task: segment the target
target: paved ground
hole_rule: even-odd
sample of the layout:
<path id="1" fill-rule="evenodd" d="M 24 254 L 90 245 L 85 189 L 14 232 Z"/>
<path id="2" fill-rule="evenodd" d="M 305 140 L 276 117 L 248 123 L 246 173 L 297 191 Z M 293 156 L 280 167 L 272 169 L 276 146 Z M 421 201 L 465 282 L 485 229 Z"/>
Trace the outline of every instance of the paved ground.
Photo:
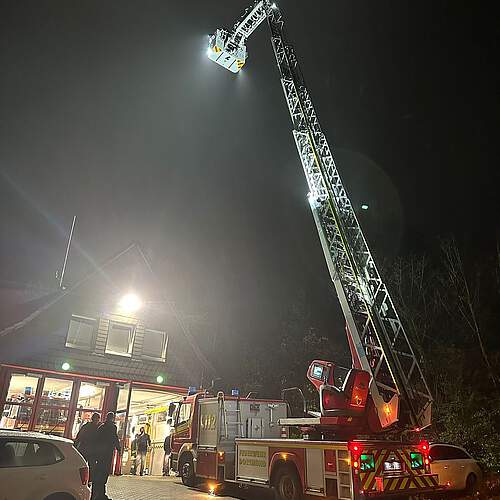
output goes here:
<path id="1" fill-rule="evenodd" d="M 184 486 L 179 478 L 173 477 L 164 478 L 158 477 L 118 476 L 111 476 L 108 481 L 107 496 L 113 500 L 208 500 L 210 497 L 206 488 L 192 489 Z M 260 488 L 255 488 L 250 490 L 238 490 L 216 497 L 219 498 L 235 498 L 245 500 L 270 500 L 273 498 L 269 491 L 265 491 Z"/>

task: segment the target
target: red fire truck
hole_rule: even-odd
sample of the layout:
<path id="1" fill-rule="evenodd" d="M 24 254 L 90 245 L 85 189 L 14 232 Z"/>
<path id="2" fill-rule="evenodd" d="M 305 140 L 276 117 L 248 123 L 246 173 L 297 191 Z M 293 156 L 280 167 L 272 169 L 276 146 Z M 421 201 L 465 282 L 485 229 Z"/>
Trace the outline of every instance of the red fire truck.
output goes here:
<path id="1" fill-rule="evenodd" d="M 231 30 L 219 29 L 209 37 L 208 58 L 234 73 L 239 73 L 247 58 L 246 41 L 263 21 L 267 21 L 276 62 L 293 129 L 293 136 L 309 189 L 307 196 L 331 278 L 345 318 L 347 335 L 352 357 L 352 366 L 339 381 L 338 368 L 330 361 L 316 360 L 311 363 L 306 376 L 319 392 L 319 411 L 312 411 L 304 406 L 301 416 L 287 415 L 287 403 L 283 400 L 261 400 L 200 393 L 186 397 L 177 408 L 172 443 L 172 467 L 179 472 L 184 483 L 191 485 L 200 477 L 215 482 L 228 482 L 274 488 L 282 500 L 298 500 L 304 495 L 345 499 L 391 496 L 420 496 L 438 488 L 438 476 L 430 473 L 427 442 L 418 440 L 420 432 L 431 424 L 432 398 L 422 371 L 387 288 L 379 273 L 338 170 L 299 66 L 296 54 L 284 35 L 284 20 L 279 6 L 271 0 L 256 0 Z M 287 438 L 290 427 L 299 430 L 300 439 Z"/>
<path id="2" fill-rule="evenodd" d="M 273 400 L 227 397 L 220 393 L 215 397 L 199 391 L 183 399 L 176 408 L 174 419 L 174 431 L 171 437 L 171 465 L 173 470 L 178 471 L 185 485 L 192 486 L 201 481 L 206 482 L 210 491 L 215 492 L 225 483 L 273 488 L 281 500 L 298 500 L 305 494 L 315 496 L 350 500 L 370 497 L 403 496 L 418 496 L 438 489 L 438 477 L 430 473 L 427 442 L 405 443 L 398 441 L 366 439 L 346 440 L 324 439 L 318 434 L 316 439 L 292 439 L 287 437 L 290 426 L 297 426 L 305 430 L 332 428 L 331 417 L 287 418 L 287 403 L 282 400 Z"/>

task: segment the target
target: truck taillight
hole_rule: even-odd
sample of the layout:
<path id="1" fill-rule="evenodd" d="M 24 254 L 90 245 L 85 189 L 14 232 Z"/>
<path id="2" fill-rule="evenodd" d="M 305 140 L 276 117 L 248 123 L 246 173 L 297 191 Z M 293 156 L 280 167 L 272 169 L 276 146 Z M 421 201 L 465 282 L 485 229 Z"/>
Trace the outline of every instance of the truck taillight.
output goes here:
<path id="1" fill-rule="evenodd" d="M 369 382 L 370 376 L 368 372 L 360 371 L 356 373 L 353 385 L 351 396 L 350 406 L 358 408 L 364 408 L 366 404 L 367 400 L 369 386 Z"/>
<path id="2" fill-rule="evenodd" d="M 348 445 L 348 449 L 356 454 L 359 454 L 361 450 L 361 446 L 359 443 L 353 442 L 349 442 Z"/>
<path id="3" fill-rule="evenodd" d="M 423 454 L 428 455 L 429 451 L 429 445 L 428 441 L 424 440 L 422 440 L 419 444 L 419 449 L 421 450 Z"/>
<path id="4" fill-rule="evenodd" d="M 218 454 L 218 459 L 219 463 L 224 463 L 225 458 L 225 454 L 224 451 L 219 451 Z"/>
<path id="5" fill-rule="evenodd" d="M 428 441 L 424 440 L 423 440 L 419 443 L 418 448 L 421 453 L 423 457 L 425 471 L 428 473 L 430 472 L 430 460 L 431 462 L 429 455 L 430 447 Z"/>
<path id="6" fill-rule="evenodd" d="M 357 471 L 360 469 L 360 456 L 362 449 L 361 445 L 359 443 L 353 442 L 349 442 L 348 445 L 348 449 L 349 449 L 351 453 L 351 457 L 350 462 L 354 470 Z"/>
<path id="7" fill-rule="evenodd" d="M 81 467 L 80 469 L 79 467 L 79 472 L 81 480 L 82 485 L 87 485 L 89 480 L 89 468 L 87 467 Z"/>

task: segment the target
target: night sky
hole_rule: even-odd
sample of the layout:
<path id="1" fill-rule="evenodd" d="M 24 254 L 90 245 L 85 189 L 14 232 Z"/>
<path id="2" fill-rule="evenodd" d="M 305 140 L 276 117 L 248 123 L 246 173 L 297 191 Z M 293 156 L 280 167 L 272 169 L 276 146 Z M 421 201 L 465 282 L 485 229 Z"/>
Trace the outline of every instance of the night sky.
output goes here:
<path id="1" fill-rule="evenodd" d="M 184 309 L 220 306 L 228 333 L 244 322 L 263 336 L 276 330 L 283 312 L 299 297 L 305 297 L 314 323 L 325 332 L 342 332 L 342 324 L 306 199 L 306 184 L 297 155 L 266 26 L 261 26 L 248 43 L 249 58 L 243 72 L 236 77 L 205 58 L 206 35 L 221 26 L 230 27 L 248 3 L 240 0 L 213 1 L 61 1 L 3 2 L 0 31 L 0 281 L 55 286 L 54 271 L 61 266 L 67 233 L 73 214 L 79 217 L 67 281 L 71 282 L 109 256 L 136 240 L 148 251 L 170 297 Z M 493 244 L 498 223 L 498 115 L 498 23 L 485 2 L 282 0 L 288 35 L 295 48 L 314 103 L 356 209 L 365 202 L 370 208 L 359 215 L 376 256 L 430 250 L 439 235 L 455 234 L 460 241 L 482 248 Z"/>

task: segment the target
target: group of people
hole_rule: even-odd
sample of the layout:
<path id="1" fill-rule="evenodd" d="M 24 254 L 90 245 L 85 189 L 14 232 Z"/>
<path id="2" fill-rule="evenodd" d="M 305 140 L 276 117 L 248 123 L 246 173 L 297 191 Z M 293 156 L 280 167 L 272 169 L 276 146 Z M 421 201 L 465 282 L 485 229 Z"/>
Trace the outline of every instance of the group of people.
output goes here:
<path id="1" fill-rule="evenodd" d="M 114 412 L 109 412 L 106 416 L 104 423 L 99 423 L 100 417 L 99 413 L 93 413 L 90 422 L 85 423 L 80 429 L 74 441 L 76 447 L 86 460 L 89 466 L 90 477 L 89 481 L 92 487 L 91 500 L 107 500 L 106 489 L 106 485 L 111 469 L 112 462 L 115 449 L 120 453 L 121 451 L 120 444 L 117 433 L 117 428 L 114 422 L 115 416 Z"/>
<path id="2" fill-rule="evenodd" d="M 116 426 L 114 422 L 116 415 L 112 412 L 108 412 L 104 423 L 99 423 L 100 417 L 99 413 L 93 413 L 90 422 L 85 423 L 80 429 L 74 441 L 75 446 L 88 463 L 90 472 L 89 481 L 92 487 L 92 493 L 91 500 L 107 500 L 106 485 L 110 472 L 115 449 L 121 454 L 121 449 Z M 132 444 L 132 451 L 135 450 L 136 456 L 133 468 L 133 474 L 137 473 L 138 467 L 141 477 L 144 473 L 147 452 L 152 443 L 150 437 L 145 431 L 144 427 L 141 427 Z M 164 454 L 163 475 L 169 475 L 170 436 L 171 418 L 167 422 L 169 431 L 164 442 Z"/>

